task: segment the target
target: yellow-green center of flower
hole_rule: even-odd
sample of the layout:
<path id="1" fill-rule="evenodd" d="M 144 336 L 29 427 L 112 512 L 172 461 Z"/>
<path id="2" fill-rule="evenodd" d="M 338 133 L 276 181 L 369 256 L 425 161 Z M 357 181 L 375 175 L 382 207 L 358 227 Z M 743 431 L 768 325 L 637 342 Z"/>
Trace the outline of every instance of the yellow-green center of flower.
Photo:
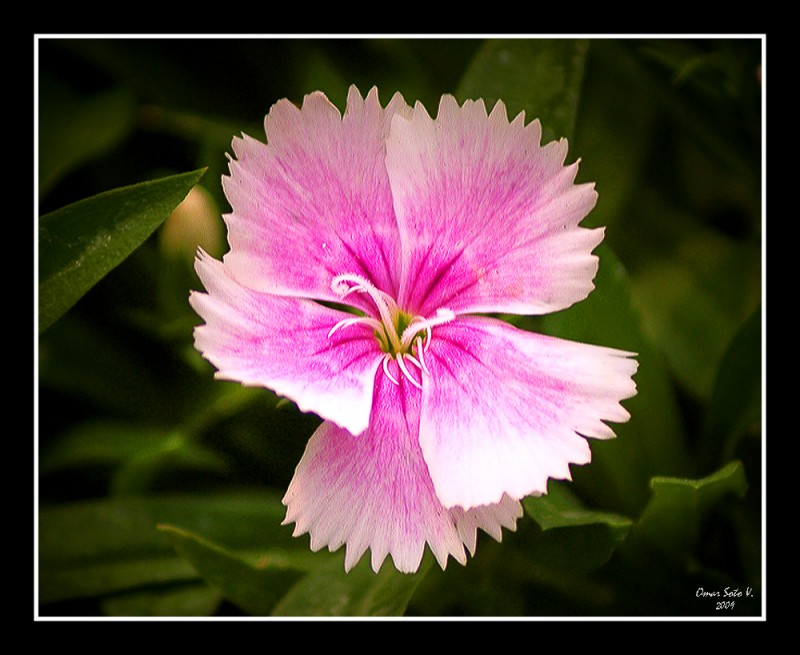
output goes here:
<path id="1" fill-rule="evenodd" d="M 454 320 L 455 314 L 447 309 L 438 309 L 435 316 L 429 319 L 422 316 L 408 314 L 400 309 L 394 298 L 377 288 L 363 277 L 352 274 L 337 275 L 332 281 L 331 288 L 343 299 L 355 291 L 368 295 L 377 309 L 378 318 L 371 316 L 361 316 L 344 319 L 333 326 L 328 335 L 329 339 L 338 329 L 357 324 L 369 325 L 372 329 L 382 350 L 385 354 L 382 363 L 384 372 L 393 383 L 400 384 L 390 372 L 388 367 L 389 361 L 394 360 L 405 377 L 413 384 L 421 389 L 422 373 L 430 375 L 424 356 L 430 345 L 432 332 L 431 327 Z M 414 365 L 419 371 L 420 381 L 408 369 L 407 363 Z"/>

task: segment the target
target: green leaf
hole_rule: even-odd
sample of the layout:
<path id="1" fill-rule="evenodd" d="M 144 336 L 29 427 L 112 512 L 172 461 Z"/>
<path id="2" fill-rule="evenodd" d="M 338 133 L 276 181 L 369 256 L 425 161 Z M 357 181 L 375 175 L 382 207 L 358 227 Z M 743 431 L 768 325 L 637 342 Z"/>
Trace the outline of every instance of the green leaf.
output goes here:
<path id="1" fill-rule="evenodd" d="M 118 594 L 103 599 L 101 606 L 105 615 L 119 617 L 123 616 L 144 617 L 203 617 L 213 615 L 222 599 L 220 592 L 201 581 L 196 583 L 177 585 L 155 590 L 149 589 Z"/>
<path id="2" fill-rule="evenodd" d="M 682 384 L 700 399 L 706 400 L 710 397 L 715 375 L 725 353 L 725 349 L 741 323 L 759 303 L 761 280 L 760 247 L 756 244 L 739 242 L 707 230 L 697 230 L 683 235 L 682 242 L 672 257 L 654 260 L 635 278 L 634 293 L 637 303 L 641 307 L 644 328 L 665 355 L 673 371 Z"/>
<path id="3" fill-rule="evenodd" d="M 119 416 L 138 416 L 142 422 L 156 421 L 175 410 L 176 398 L 167 396 L 165 384 L 139 352 L 133 352 L 124 336 L 102 324 L 89 320 L 79 312 L 71 312 L 39 338 L 39 384 L 41 389 L 53 389 L 85 402 L 91 402 L 102 408 L 104 412 Z"/>
<path id="4" fill-rule="evenodd" d="M 596 288 L 587 299 L 564 311 L 549 315 L 535 321 L 522 321 L 519 325 L 562 338 L 616 348 L 637 353 L 639 368 L 634 378 L 637 385 L 637 396 L 622 402 L 632 416 L 628 423 L 611 424 L 618 438 L 606 441 L 590 440 L 593 462 L 583 467 L 573 467 L 576 488 L 587 500 L 629 515 L 637 515 L 648 501 L 648 482 L 653 475 L 682 475 L 687 473 L 688 461 L 677 401 L 664 365 L 642 333 L 639 318 L 631 303 L 631 290 L 627 272 L 611 250 L 602 244 L 596 251 L 600 259 L 599 271 L 595 281 Z"/>
<path id="5" fill-rule="evenodd" d="M 600 567 L 608 561 L 616 548 L 626 537 L 632 523 L 627 517 L 618 514 L 587 508 L 566 484 L 550 480 L 548 494 L 538 497 L 527 497 L 523 502 L 526 513 L 533 518 L 543 531 L 540 537 L 530 545 L 529 554 L 544 575 L 550 574 L 554 578 L 571 578 Z"/>
<path id="6" fill-rule="evenodd" d="M 629 235 L 623 229 L 618 232 L 613 226 L 623 220 L 625 208 L 631 204 L 636 205 L 637 218 L 642 211 L 632 199 L 642 186 L 648 155 L 654 141 L 651 137 L 658 105 L 652 95 L 639 83 L 641 76 L 631 62 L 625 46 L 612 39 L 598 39 L 591 42 L 575 129 L 574 154 L 581 157 L 580 180 L 595 182 L 600 200 L 586 219 L 584 225 L 611 227 L 606 234 L 608 239 L 617 239 L 629 248 Z M 608 92 L 612 88 L 625 88 L 625 103 L 620 103 L 618 94 Z"/>
<path id="7" fill-rule="evenodd" d="M 192 531 L 201 531 L 210 539 L 224 543 L 229 547 L 251 547 L 256 546 L 291 549 L 296 542 L 290 535 L 291 530 L 279 526 L 286 512 L 277 495 L 252 492 L 209 495 L 190 494 L 119 498 L 80 502 L 41 508 L 39 515 L 39 549 L 40 561 L 54 563 L 111 559 L 140 554 L 167 554 L 174 551 L 168 537 L 155 528 L 159 523 L 181 525 Z"/>
<path id="8" fill-rule="evenodd" d="M 205 172 L 201 170 L 168 177 L 106 192 L 80 201 L 40 217 L 38 249 L 39 269 L 39 332 L 44 331 L 74 304 L 95 284 L 139 246 L 169 215 L 184 198 Z"/>
<path id="9" fill-rule="evenodd" d="M 76 426 L 42 450 L 40 457 L 40 472 L 44 474 L 84 466 L 97 466 L 118 467 L 111 485 L 113 494 L 143 492 L 148 490 L 151 482 L 162 472 L 173 473 L 180 470 L 196 470 L 218 472 L 228 471 L 226 461 L 220 454 L 205 447 L 191 442 L 190 437 L 177 430 L 171 431 L 146 425 L 107 421 L 90 421 Z"/>
<path id="10" fill-rule="evenodd" d="M 43 474 L 84 466 L 107 465 L 115 465 L 135 456 L 144 450 L 156 447 L 164 441 L 167 435 L 163 429 L 123 422 L 92 420 L 75 426 L 42 449 L 39 460 L 39 471 Z"/>
<path id="11" fill-rule="evenodd" d="M 737 444 L 748 428 L 757 424 L 761 419 L 762 367 L 762 313 L 759 307 L 743 324 L 731 342 L 721 362 L 714 385 L 704 427 L 703 438 L 700 448 L 700 457 L 710 464 L 729 460 L 734 456 Z"/>
<path id="12" fill-rule="evenodd" d="M 540 119 L 542 125 L 543 143 L 563 137 L 572 139 L 589 41 L 570 39 L 499 39 L 487 41 L 479 51 L 463 76 L 456 95 L 461 100 L 483 98 L 489 110 L 497 100 L 503 100 L 511 118 L 524 109 L 527 120 Z"/>
<path id="13" fill-rule="evenodd" d="M 129 497 L 67 504 L 42 508 L 39 513 L 38 550 L 40 603 L 87 597 L 104 597 L 108 594 L 144 590 L 167 592 L 177 582 L 190 582 L 199 580 L 195 569 L 177 556 L 169 536 L 156 528 L 160 524 L 180 525 L 228 548 L 269 557 L 276 565 L 306 570 L 319 565 L 319 559 L 301 542 L 292 538 L 290 529 L 280 525 L 286 510 L 275 495 L 261 493 Z"/>
<path id="14" fill-rule="evenodd" d="M 296 75 L 301 82 L 300 87 L 306 92 L 311 89 L 319 90 L 325 93 L 330 100 L 338 107 L 343 110 L 346 104 L 347 92 L 349 84 L 347 77 L 337 68 L 336 63 L 318 44 L 311 42 L 300 46 L 303 52 L 301 57 L 297 57 L 295 64 L 298 68 Z"/>
<path id="15" fill-rule="evenodd" d="M 174 474 L 183 470 L 223 473 L 228 472 L 228 464 L 221 454 L 209 448 L 191 442 L 186 436 L 175 430 L 159 442 L 148 447 L 144 447 L 132 457 L 126 460 L 122 466 L 117 470 L 111 483 L 111 495 L 148 493 L 153 487 L 160 474 Z"/>
<path id="16" fill-rule="evenodd" d="M 263 616 L 268 615 L 277 602 L 296 581 L 303 575 L 302 571 L 277 565 L 268 557 L 264 556 L 254 565 L 245 561 L 240 557 L 216 544 L 175 526 L 162 525 L 158 528 L 167 534 L 181 557 L 188 561 L 206 582 L 219 589 L 226 598 L 253 616 Z"/>
<path id="17" fill-rule="evenodd" d="M 41 79 L 39 90 L 39 196 L 44 197 L 61 178 L 79 166 L 107 152 L 122 141 L 133 128 L 135 119 L 135 106 L 133 96 L 124 89 L 116 88 L 89 96 L 83 96 L 49 78 Z"/>
<path id="18" fill-rule="evenodd" d="M 547 495 L 526 497 L 523 502 L 526 513 L 534 519 L 544 531 L 556 528 L 573 527 L 594 524 L 606 525 L 624 536 L 632 523 L 630 519 L 619 514 L 586 508 L 582 501 L 572 492 L 566 484 L 551 479 Z"/>
<path id="19" fill-rule="evenodd" d="M 693 546 L 697 541 L 703 521 L 715 506 L 726 496 L 744 497 L 747 487 L 743 464 L 735 460 L 703 479 L 684 479 L 668 477 L 654 477 L 651 482 L 652 497 L 637 523 L 632 528 L 630 538 L 626 545 L 660 553 L 676 561 L 681 561 L 688 557 Z"/>
<path id="20" fill-rule="evenodd" d="M 757 134 L 760 120 L 752 110 L 760 104 L 760 85 L 756 69 L 762 64 L 761 44 L 759 39 L 715 39 L 712 45 L 695 40 L 669 39 L 658 39 L 644 42 L 637 47 L 644 70 L 648 71 L 650 79 L 642 82 L 676 124 L 716 159 L 739 177 L 738 182 L 759 194 L 759 177 L 754 166 L 753 152 L 741 148 L 743 134 L 750 136 Z"/>
<path id="21" fill-rule="evenodd" d="M 425 557 L 419 571 L 414 574 L 399 573 L 389 561 L 385 561 L 379 572 L 375 574 L 370 567 L 369 557 L 363 557 L 360 563 L 349 572 L 345 573 L 341 557 L 337 557 L 326 565 L 308 574 L 291 589 L 272 612 L 277 616 L 402 616 L 412 596 L 431 564 L 430 557 Z"/>
<path id="22" fill-rule="evenodd" d="M 110 594 L 125 590 L 194 580 L 197 576 L 190 564 L 174 557 L 143 557 L 106 562 L 96 561 L 85 563 L 76 563 L 66 566 L 41 565 L 39 571 L 39 603 L 45 603 Z"/>

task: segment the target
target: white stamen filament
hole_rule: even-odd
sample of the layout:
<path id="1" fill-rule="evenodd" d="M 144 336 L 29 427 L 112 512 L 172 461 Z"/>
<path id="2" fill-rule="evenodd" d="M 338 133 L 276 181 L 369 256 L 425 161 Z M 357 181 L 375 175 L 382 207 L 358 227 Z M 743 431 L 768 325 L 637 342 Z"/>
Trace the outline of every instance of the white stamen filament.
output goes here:
<path id="1" fill-rule="evenodd" d="M 337 323 L 332 327 L 327 336 L 329 338 L 339 329 L 355 324 L 365 324 L 369 326 L 374 330 L 381 331 L 383 327 L 381 323 L 376 319 L 369 317 L 355 317 L 351 318 L 345 319 Z"/>
<path id="2" fill-rule="evenodd" d="M 399 386 L 399 381 L 395 378 L 391 374 L 388 369 L 388 363 L 391 357 L 388 353 L 383 357 L 383 369 L 385 374 L 395 385 Z"/>
<path id="3" fill-rule="evenodd" d="M 430 327 L 428 327 L 428 337 L 423 347 L 423 340 L 421 336 L 417 336 L 415 340 L 416 349 L 417 357 L 418 357 L 421 369 L 427 374 L 430 375 L 430 371 L 428 369 L 424 359 L 424 351 L 427 350 L 428 345 L 430 342 Z"/>
<path id="4" fill-rule="evenodd" d="M 424 356 L 430 345 L 433 327 L 452 321 L 455 317 L 455 313 L 445 308 L 438 309 L 435 316 L 429 319 L 421 316 L 413 316 L 399 336 L 398 330 L 407 315 L 402 312 L 394 299 L 389 295 L 378 289 L 367 280 L 353 273 L 335 276 L 330 286 L 342 299 L 355 292 L 365 293 L 373 300 L 381 319 L 367 316 L 350 317 L 336 323 L 328 333 L 329 339 L 337 330 L 350 326 L 359 324 L 368 326 L 376 333 L 383 349 L 388 350 L 383 357 L 382 364 L 383 371 L 390 381 L 399 386 L 399 380 L 389 372 L 389 363 L 393 358 L 406 379 L 417 388 L 422 389 L 422 374 L 431 375 Z M 419 380 L 412 374 L 406 363 L 407 361 L 415 366 L 420 372 Z"/>
<path id="5" fill-rule="evenodd" d="M 345 274 L 336 276 L 331 283 L 331 288 L 343 298 L 355 291 L 360 291 L 368 294 L 375 304 L 379 312 L 386 334 L 396 352 L 401 350 L 401 344 L 396 333 L 396 324 L 394 320 L 399 314 L 399 309 L 393 298 L 375 287 L 365 279 L 355 275 Z M 342 285 L 351 282 L 355 285 L 342 291 Z"/>
<path id="6" fill-rule="evenodd" d="M 452 321 L 455 317 L 455 313 L 448 309 L 441 308 L 436 311 L 436 317 L 431 319 L 425 319 L 421 317 L 415 317 L 404 330 L 400 340 L 402 348 L 406 350 L 409 348 L 417 333 L 424 329 L 426 332 L 426 344 L 430 342 L 431 331 L 431 327 Z"/>
<path id="7" fill-rule="evenodd" d="M 405 358 L 413 359 L 413 357 L 407 354 L 398 354 L 395 358 L 400 368 L 404 375 L 412 384 L 422 390 L 422 384 L 413 377 L 408 369 L 405 364 Z"/>

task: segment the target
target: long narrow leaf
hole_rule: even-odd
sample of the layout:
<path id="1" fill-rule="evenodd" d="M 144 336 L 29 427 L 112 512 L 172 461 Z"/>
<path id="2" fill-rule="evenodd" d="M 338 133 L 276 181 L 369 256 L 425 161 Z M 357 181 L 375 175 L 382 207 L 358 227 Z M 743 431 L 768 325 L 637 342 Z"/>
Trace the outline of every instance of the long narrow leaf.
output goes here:
<path id="1" fill-rule="evenodd" d="M 74 203 L 39 218 L 38 258 L 39 270 L 39 333 L 43 331 L 58 319 L 93 286 L 134 251 L 171 213 L 203 175 L 204 169 L 108 191 Z"/>
<path id="2" fill-rule="evenodd" d="M 478 53 L 463 77 L 456 95 L 461 100 L 472 98 L 483 98 L 490 110 L 496 100 L 504 100 L 510 118 L 524 109 L 527 122 L 539 117 L 543 130 L 543 142 L 563 137 L 572 139 L 589 41 L 576 39 L 499 39 L 487 41 Z"/>
<path id="3" fill-rule="evenodd" d="M 294 585 L 274 609 L 273 614 L 277 616 L 402 616 L 415 590 L 431 566 L 431 557 L 424 558 L 420 571 L 411 575 L 398 572 L 390 562 L 385 562 L 377 575 L 372 570 L 367 556 L 358 565 L 346 574 L 343 568 L 341 558 L 337 557 L 326 565 L 310 573 Z"/>
<path id="4" fill-rule="evenodd" d="M 167 534 L 180 556 L 191 564 L 201 577 L 214 587 L 219 589 L 223 595 L 242 609 L 255 616 L 268 615 L 274 606 L 286 592 L 304 573 L 299 570 L 272 563 L 270 558 L 265 556 L 257 565 L 253 565 L 231 552 L 216 544 L 175 526 L 161 525 L 158 529 Z"/>

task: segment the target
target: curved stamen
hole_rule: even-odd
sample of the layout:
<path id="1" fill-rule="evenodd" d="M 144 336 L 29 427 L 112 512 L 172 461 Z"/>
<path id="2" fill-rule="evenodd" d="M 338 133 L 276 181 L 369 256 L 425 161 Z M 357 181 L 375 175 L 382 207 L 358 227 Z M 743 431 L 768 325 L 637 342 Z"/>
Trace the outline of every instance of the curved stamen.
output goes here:
<path id="1" fill-rule="evenodd" d="M 415 340 L 416 350 L 416 354 L 419 360 L 420 365 L 422 370 L 428 375 L 430 375 L 430 371 L 427 367 L 424 357 L 424 352 L 427 348 L 430 341 L 430 328 L 428 328 L 428 336 L 427 340 L 423 345 L 423 340 L 422 336 L 418 336 Z"/>
<path id="2" fill-rule="evenodd" d="M 405 353 L 403 358 L 407 359 L 415 366 L 420 370 L 423 370 L 422 366 L 418 359 L 409 353 Z"/>
<path id="3" fill-rule="evenodd" d="M 392 356 L 387 353 L 383 358 L 383 362 L 382 364 L 384 373 L 395 385 L 399 386 L 399 381 L 392 376 L 388 369 L 388 363 Z"/>
<path id="4" fill-rule="evenodd" d="M 372 329 L 379 341 L 384 354 L 381 362 L 384 373 L 391 382 L 399 386 L 399 376 L 394 376 L 389 369 L 390 360 L 394 360 L 403 376 L 413 385 L 422 390 L 423 375 L 431 375 L 425 359 L 425 354 L 430 346 L 433 327 L 447 323 L 455 319 L 455 312 L 446 308 L 439 308 L 433 317 L 414 316 L 409 319 L 408 315 L 401 311 L 394 298 L 377 288 L 365 278 L 354 274 L 342 274 L 334 277 L 330 288 L 342 298 L 356 292 L 365 293 L 370 297 L 377 309 L 380 319 L 374 316 L 361 316 L 345 318 L 332 327 L 328 334 L 330 338 L 337 330 L 353 325 L 364 325 Z M 413 365 L 419 371 L 418 378 L 411 372 L 409 365 Z M 403 325 L 402 333 L 398 332 Z"/>
<path id="5" fill-rule="evenodd" d="M 409 334 L 411 334 L 410 328 L 415 327 L 415 333 L 423 329 L 425 330 L 426 334 L 425 340 L 426 348 L 427 349 L 431 336 L 431 330 L 430 326 L 424 324 L 425 320 L 422 316 L 416 316 L 411 319 L 406 329 L 401 337 L 402 342 L 402 336 L 406 336 L 406 331 L 409 331 Z M 416 327 L 422 322 L 422 326 Z"/>
<path id="6" fill-rule="evenodd" d="M 402 351 L 407 351 L 418 332 L 424 329 L 427 333 L 427 343 L 430 343 L 430 328 L 449 322 L 455 319 L 455 314 L 451 310 L 444 308 L 438 309 L 434 318 L 417 320 L 417 317 L 411 321 L 404 331 L 400 339 L 400 343 Z"/>
<path id="7" fill-rule="evenodd" d="M 401 342 L 396 332 L 396 319 L 400 312 L 396 302 L 392 297 L 378 289 L 367 280 L 354 274 L 342 274 L 332 278 L 331 289 L 343 298 L 355 291 L 367 293 L 373 301 L 380 315 L 387 336 L 394 350 L 398 352 L 402 349 Z M 346 283 L 353 283 L 349 288 Z"/>
<path id="8" fill-rule="evenodd" d="M 408 357 L 408 355 L 398 354 L 395 358 L 400 368 L 404 375 L 412 384 L 422 390 L 422 385 L 412 376 L 410 372 L 406 366 L 404 361 L 404 357 Z"/>
<path id="9" fill-rule="evenodd" d="M 379 332 L 383 329 L 382 324 L 376 319 L 369 317 L 354 317 L 341 320 L 332 327 L 327 336 L 329 338 L 338 330 L 347 326 L 357 324 L 364 324 Z"/>

